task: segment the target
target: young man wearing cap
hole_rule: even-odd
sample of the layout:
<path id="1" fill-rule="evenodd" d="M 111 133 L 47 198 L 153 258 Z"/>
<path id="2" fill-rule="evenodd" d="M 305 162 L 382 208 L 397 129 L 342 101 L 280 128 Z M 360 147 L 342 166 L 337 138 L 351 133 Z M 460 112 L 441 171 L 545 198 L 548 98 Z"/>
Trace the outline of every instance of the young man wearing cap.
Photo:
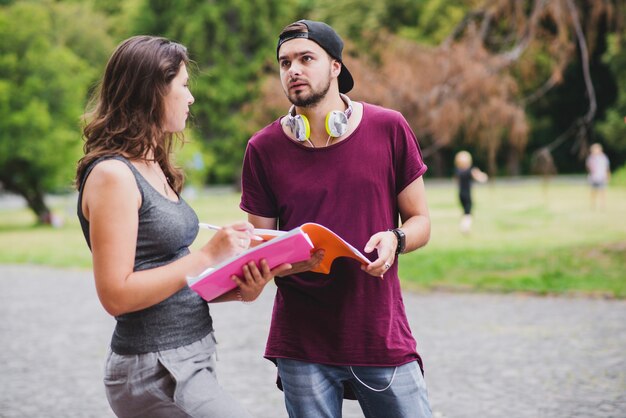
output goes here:
<path id="1" fill-rule="evenodd" d="M 243 163 L 241 207 L 255 227 L 288 230 L 307 222 L 319 223 L 335 231 L 351 244 L 369 254 L 370 264 L 362 267 L 354 259 L 342 258 L 335 260 L 329 275 L 311 272 L 323 258 L 325 252 L 321 248 L 306 262 L 294 264 L 292 270 L 275 280 L 278 287 L 265 356 L 278 365 L 278 385 L 283 389 L 289 417 L 340 417 L 343 397 L 358 399 L 366 417 L 431 417 L 421 363 L 405 312 L 399 283 L 397 256 L 426 245 L 430 234 L 430 223 L 422 176 L 426 170 L 416 138 L 401 113 L 366 103 L 352 103 L 346 95 L 355 82 L 342 60 L 343 42 L 331 27 L 321 22 L 302 20 L 287 26 L 279 36 L 277 51 L 282 86 L 292 106 L 288 114 L 265 127 L 250 139 Z"/>

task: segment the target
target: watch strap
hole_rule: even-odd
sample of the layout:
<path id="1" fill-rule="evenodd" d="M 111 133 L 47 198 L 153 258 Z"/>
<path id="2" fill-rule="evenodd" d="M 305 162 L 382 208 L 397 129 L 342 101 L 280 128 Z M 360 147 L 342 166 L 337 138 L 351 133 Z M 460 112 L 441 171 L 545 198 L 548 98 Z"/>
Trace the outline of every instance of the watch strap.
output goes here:
<path id="1" fill-rule="evenodd" d="M 405 250 L 406 246 L 406 236 L 404 232 L 399 228 L 389 230 L 396 236 L 397 242 L 396 253 L 395 251 L 396 256 L 400 254 Z"/>

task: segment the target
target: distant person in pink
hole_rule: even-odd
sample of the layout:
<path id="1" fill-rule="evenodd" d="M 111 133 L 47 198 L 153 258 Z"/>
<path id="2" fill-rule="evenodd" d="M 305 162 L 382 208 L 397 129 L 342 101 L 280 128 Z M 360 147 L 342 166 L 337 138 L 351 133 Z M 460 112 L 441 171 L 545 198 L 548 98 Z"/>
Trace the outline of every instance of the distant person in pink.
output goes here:
<path id="1" fill-rule="evenodd" d="M 430 237 L 430 221 L 423 178 L 426 169 L 416 137 L 403 116 L 396 111 L 363 102 L 352 102 L 346 94 L 353 88 L 354 80 L 342 60 L 343 41 L 331 27 L 321 22 L 302 20 L 287 26 L 280 34 L 276 51 L 282 87 L 292 105 L 287 114 L 256 133 L 249 141 L 243 163 L 241 208 L 248 213 L 248 220 L 258 228 L 289 230 L 307 222 L 319 223 L 329 228 L 369 257 L 370 263 L 362 268 L 358 261 L 348 258 L 335 259 L 329 274 L 311 272 L 325 256 L 321 248 L 306 262 L 293 264 L 293 268 L 276 278 L 277 291 L 265 356 L 278 365 L 278 385 L 283 389 L 287 411 L 291 418 L 341 417 L 343 398 L 358 399 L 365 417 L 426 418 L 431 416 L 420 356 L 406 316 L 398 274 L 398 256 L 424 246 Z"/>
<path id="2" fill-rule="evenodd" d="M 608 157 L 604 154 L 602 146 L 598 143 L 593 143 L 590 148 L 590 153 L 586 160 L 586 167 L 588 174 L 588 179 L 591 189 L 590 200 L 592 210 L 593 209 L 606 207 L 606 188 L 610 179 L 610 163 Z"/>

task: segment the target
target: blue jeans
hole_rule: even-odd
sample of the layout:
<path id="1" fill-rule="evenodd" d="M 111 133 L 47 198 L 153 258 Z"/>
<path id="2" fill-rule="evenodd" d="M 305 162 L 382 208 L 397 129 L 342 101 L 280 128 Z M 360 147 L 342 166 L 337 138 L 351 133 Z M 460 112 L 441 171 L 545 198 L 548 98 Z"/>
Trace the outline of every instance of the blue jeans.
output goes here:
<path id="1" fill-rule="evenodd" d="M 344 384 L 351 385 L 366 418 L 382 417 L 387 418 L 428 418 L 432 416 L 424 380 L 417 361 L 396 367 L 382 367 L 332 366 L 277 358 L 278 372 L 282 382 L 286 407 L 290 417 L 295 418 L 337 418 L 342 416 L 343 388 Z"/>

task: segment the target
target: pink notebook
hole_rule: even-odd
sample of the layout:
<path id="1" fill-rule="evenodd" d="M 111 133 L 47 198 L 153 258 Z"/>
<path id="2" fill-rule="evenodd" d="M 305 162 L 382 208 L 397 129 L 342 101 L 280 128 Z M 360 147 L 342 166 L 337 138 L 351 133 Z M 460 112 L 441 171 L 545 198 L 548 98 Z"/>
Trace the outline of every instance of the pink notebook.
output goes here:
<path id="1" fill-rule="evenodd" d="M 187 278 L 190 287 L 206 301 L 210 301 L 223 294 L 235 288 L 236 284 L 231 279 L 232 274 L 243 278 L 243 265 L 253 260 L 258 264 L 262 259 L 266 259 L 270 268 L 274 268 L 285 263 L 293 263 L 308 260 L 314 246 L 308 235 L 299 228 L 292 230 L 255 247 L 251 248 L 242 254 L 231 258 L 211 268 L 207 269 L 197 276 Z"/>

